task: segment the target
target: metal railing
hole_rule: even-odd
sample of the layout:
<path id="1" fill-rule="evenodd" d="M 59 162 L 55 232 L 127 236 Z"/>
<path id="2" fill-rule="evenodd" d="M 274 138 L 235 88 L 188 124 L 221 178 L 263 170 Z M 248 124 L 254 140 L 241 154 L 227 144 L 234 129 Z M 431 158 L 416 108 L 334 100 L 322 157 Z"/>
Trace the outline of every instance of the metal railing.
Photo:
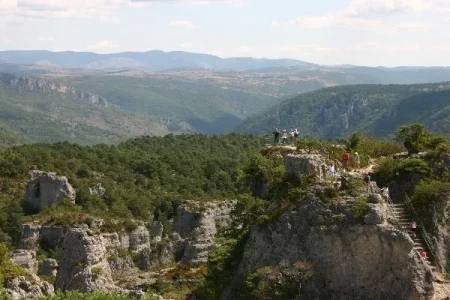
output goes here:
<path id="1" fill-rule="evenodd" d="M 444 267 L 440 262 L 436 253 L 436 251 L 435 247 L 434 247 L 430 236 L 426 230 L 424 225 L 415 210 L 411 200 L 408 195 L 405 191 L 403 191 L 404 195 L 404 201 L 405 203 L 408 207 L 419 226 L 420 232 L 424 241 L 428 248 L 428 250 L 432 257 L 433 261 L 440 269 L 440 271 L 444 270 Z"/>

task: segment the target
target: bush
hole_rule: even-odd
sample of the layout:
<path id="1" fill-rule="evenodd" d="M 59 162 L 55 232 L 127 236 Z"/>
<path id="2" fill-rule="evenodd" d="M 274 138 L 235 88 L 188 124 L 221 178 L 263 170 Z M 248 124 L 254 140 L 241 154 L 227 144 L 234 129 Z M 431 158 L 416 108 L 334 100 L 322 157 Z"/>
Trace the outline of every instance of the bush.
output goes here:
<path id="1" fill-rule="evenodd" d="M 427 182 L 423 181 L 418 184 L 414 189 L 414 192 L 411 198 L 413 204 L 416 211 L 421 214 L 429 212 L 430 210 L 443 213 L 440 209 L 435 209 L 439 204 L 447 202 L 449 200 L 450 192 L 450 182 L 432 181 Z"/>
<path id="2" fill-rule="evenodd" d="M 378 166 L 375 169 L 375 175 L 377 182 L 380 186 L 383 185 L 387 185 L 392 182 L 406 182 L 410 180 L 412 175 L 416 175 L 420 177 L 425 177 L 430 174 L 431 170 L 429 166 L 423 159 L 418 159 L 396 160 L 389 158 L 380 161 Z"/>
<path id="3" fill-rule="evenodd" d="M 116 293 L 95 292 L 87 294 L 76 291 L 72 291 L 64 292 L 58 291 L 55 295 L 51 296 L 43 297 L 39 300 L 136 300 L 132 297 L 127 295 L 120 295 Z"/>
<path id="4" fill-rule="evenodd" d="M 3 243 L 0 243 L 0 286 L 1 286 L 6 282 L 10 280 L 19 276 L 23 276 L 27 275 L 26 271 L 24 269 L 17 265 L 11 263 L 9 259 L 9 250 L 7 246 Z"/>
<path id="5" fill-rule="evenodd" d="M 363 220 L 364 216 L 368 213 L 369 209 L 369 205 L 367 199 L 361 198 L 357 200 L 356 201 L 352 207 L 352 217 L 354 221 L 358 222 Z"/>
<path id="6" fill-rule="evenodd" d="M 263 267 L 248 275 L 245 281 L 242 289 L 239 294 L 234 297 L 237 299 L 271 300 L 274 299 L 286 300 L 297 299 L 302 299 L 302 288 L 307 280 L 311 278 L 313 274 L 311 265 L 302 261 L 300 261 L 291 265 L 283 265 L 275 267 L 269 266 Z"/>

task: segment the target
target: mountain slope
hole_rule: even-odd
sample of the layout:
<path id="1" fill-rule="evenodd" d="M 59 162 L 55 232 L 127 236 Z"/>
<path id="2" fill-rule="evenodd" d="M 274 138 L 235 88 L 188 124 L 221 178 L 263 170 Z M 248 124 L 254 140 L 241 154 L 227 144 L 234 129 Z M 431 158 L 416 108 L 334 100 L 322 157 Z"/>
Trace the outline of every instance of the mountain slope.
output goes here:
<path id="1" fill-rule="evenodd" d="M 423 122 L 433 131 L 448 134 L 450 127 L 450 83 L 443 84 L 391 85 L 363 85 L 334 87 L 303 94 L 272 107 L 260 114 L 249 118 L 238 126 L 236 130 L 260 134 L 272 132 L 275 127 L 282 129 L 298 128 L 302 134 L 313 134 L 323 138 L 334 138 L 347 136 L 354 131 L 358 130 L 381 137 L 391 135 L 399 125 L 415 122 Z"/>
<path id="2" fill-rule="evenodd" d="M 0 126 L 6 129 L 9 133 L 1 140 L 6 144 L 14 144 L 24 142 L 43 142 L 68 141 L 86 144 L 105 142 L 109 143 L 121 141 L 127 137 L 146 134 L 161 134 L 169 132 L 164 127 L 148 118 L 134 113 L 124 111 L 113 105 L 107 106 L 101 103 L 86 101 L 90 98 L 78 97 L 87 94 L 86 92 L 69 93 L 56 90 L 46 90 L 44 83 L 51 85 L 52 83 L 40 80 L 34 81 L 3 74 L 0 78 Z M 29 87 L 25 82 L 32 83 Z"/>

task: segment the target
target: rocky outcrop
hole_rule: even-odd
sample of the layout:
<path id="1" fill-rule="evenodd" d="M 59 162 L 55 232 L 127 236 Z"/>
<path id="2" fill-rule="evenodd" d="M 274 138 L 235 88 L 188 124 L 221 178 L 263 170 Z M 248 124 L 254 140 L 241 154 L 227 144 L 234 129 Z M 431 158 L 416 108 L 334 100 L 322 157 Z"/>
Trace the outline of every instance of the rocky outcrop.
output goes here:
<path id="1" fill-rule="evenodd" d="M 287 154 L 284 158 L 284 165 L 286 169 L 286 175 L 305 176 L 312 176 L 318 179 L 322 179 L 325 175 L 323 171 L 323 166 L 325 166 L 325 171 L 327 168 L 327 162 L 322 155 L 314 154 Z"/>
<path id="2" fill-rule="evenodd" d="M 92 187 L 89 187 L 89 193 L 92 195 L 97 195 L 101 197 L 104 197 L 106 191 L 105 188 L 102 187 L 101 183 L 98 183 Z"/>
<path id="3" fill-rule="evenodd" d="M 304 263 L 312 266 L 313 276 L 306 284 L 299 286 L 299 296 L 310 299 L 400 299 L 419 300 L 431 295 L 433 291 L 433 275 L 427 264 L 421 260 L 414 248 L 414 244 L 408 234 L 398 230 L 386 222 L 388 211 L 384 203 L 372 204 L 363 222 L 355 222 L 352 212 L 352 206 L 356 199 L 346 198 L 334 200 L 332 204 L 324 203 L 310 194 L 307 198 L 298 201 L 295 210 L 284 214 L 276 222 L 255 227 L 252 231 L 245 248 L 238 272 L 232 286 L 237 287 L 245 280 L 246 276 L 265 266 L 277 267 L 282 264 L 293 265 L 297 263 Z M 224 294 L 223 299 L 233 299 L 230 288 Z"/>
<path id="4" fill-rule="evenodd" d="M 161 241 L 163 235 L 164 227 L 162 223 L 157 221 L 153 221 L 149 227 L 149 230 L 150 238 L 152 241 L 159 242 Z"/>
<path id="5" fill-rule="evenodd" d="M 38 275 L 43 276 L 56 276 L 58 268 L 58 262 L 54 259 L 45 259 L 39 263 Z"/>
<path id="6" fill-rule="evenodd" d="M 178 207 L 176 216 L 174 220 L 174 232 L 178 233 L 181 239 L 178 243 L 177 258 L 181 262 L 190 264 L 195 263 L 206 263 L 209 250 L 215 246 L 213 239 L 219 230 L 229 226 L 231 222 L 230 213 L 235 204 L 232 202 L 210 203 L 205 205 L 205 207 L 196 207 L 192 201 Z"/>
<path id="7" fill-rule="evenodd" d="M 107 252 L 101 236 L 89 236 L 85 230 L 79 229 L 71 229 L 65 236 L 63 246 L 63 252 L 55 282 L 55 288 L 63 290 L 77 290 L 81 292 L 90 292 L 98 290 L 109 291 L 116 289 L 112 280 L 110 267 L 107 260 Z"/>
<path id="8" fill-rule="evenodd" d="M 134 251 L 138 252 L 150 248 L 150 236 L 149 232 L 145 226 L 141 225 L 135 228 L 135 229 L 128 233 L 129 245 L 129 250 Z"/>
<path id="9" fill-rule="evenodd" d="M 38 267 L 36 256 L 36 252 L 31 250 L 24 250 L 18 249 L 13 252 L 11 256 L 11 261 L 15 264 L 20 266 L 29 272 L 33 274 L 37 273 L 37 265 Z"/>
<path id="10" fill-rule="evenodd" d="M 62 176 L 57 176 L 56 173 L 39 171 L 36 170 L 29 173 L 30 179 L 27 185 L 24 206 L 24 210 L 31 212 L 40 212 L 44 207 L 52 205 L 59 202 L 64 199 L 68 199 L 74 203 L 75 203 L 75 191 L 69 183 L 66 177 Z"/>
<path id="11" fill-rule="evenodd" d="M 22 90 L 35 91 L 42 93 L 47 93 L 54 92 L 58 93 L 71 95 L 80 101 L 88 102 L 96 104 L 100 104 L 105 106 L 109 105 L 106 99 L 98 95 L 93 94 L 89 92 L 84 91 L 80 91 L 72 87 L 67 86 L 62 84 L 50 81 L 40 78 L 40 79 L 25 77 L 11 77 L 8 82 L 10 86 L 18 90 Z"/>
<path id="12" fill-rule="evenodd" d="M 31 280 L 23 276 L 21 276 L 11 280 L 7 282 L 5 290 L 7 295 L 12 299 L 38 299 L 44 296 L 49 296 L 54 294 L 54 290 L 53 286 L 49 283 L 45 281 L 41 281 L 38 276 L 32 276 Z"/>
<path id="13" fill-rule="evenodd" d="M 19 242 L 19 248 L 21 249 L 38 250 L 39 246 L 43 246 L 47 248 L 53 248 L 62 246 L 63 239 L 65 234 L 65 229 L 60 226 L 42 226 L 36 223 L 29 223 L 27 224 L 23 224 L 21 230 L 21 238 Z"/>

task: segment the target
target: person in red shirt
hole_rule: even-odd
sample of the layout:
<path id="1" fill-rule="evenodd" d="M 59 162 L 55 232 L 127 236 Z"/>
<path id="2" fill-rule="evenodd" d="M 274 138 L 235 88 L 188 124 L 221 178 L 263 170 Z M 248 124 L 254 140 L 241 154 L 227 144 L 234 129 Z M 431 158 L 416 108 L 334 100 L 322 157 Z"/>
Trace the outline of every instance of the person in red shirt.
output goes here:
<path id="1" fill-rule="evenodd" d="M 342 159 L 344 171 L 347 171 L 348 164 L 350 159 L 350 153 L 349 155 L 348 151 L 345 151 L 342 156 Z"/>
<path id="2" fill-rule="evenodd" d="M 422 248 L 419 253 L 422 258 L 425 259 L 427 258 L 427 254 L 426 253 Z"/>

